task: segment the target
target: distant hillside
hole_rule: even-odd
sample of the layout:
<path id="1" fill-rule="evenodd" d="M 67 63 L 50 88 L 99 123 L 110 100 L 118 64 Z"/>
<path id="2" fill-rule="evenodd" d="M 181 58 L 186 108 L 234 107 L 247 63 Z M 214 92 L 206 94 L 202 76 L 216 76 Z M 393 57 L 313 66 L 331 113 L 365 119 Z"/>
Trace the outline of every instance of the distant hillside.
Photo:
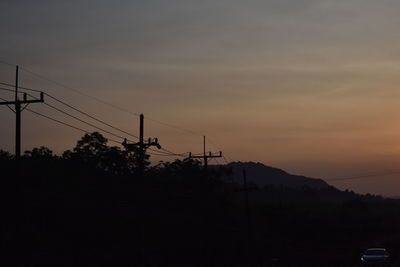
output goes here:
<path id="1" fill-rule="evenodd" d="M 275 168 L 267 166 L 261 163 L 249 162 L 233 162 L 226 165 L 231 168 L 233 172 L 232 176 L 235 181 L 242 181 L 242 171 L 244 167 L 246 169 L 247 177 L 248 181 L 256 184 L 260 187 L 263 187 L 267 185 L 271 185 L 289 187 L 294 188 L 307 187 L 317 189 L 321 189 L 331 187 L 326 182 L 321 179 L 310 178 L 303 176 L 290 174 L 280 169 Z"/>

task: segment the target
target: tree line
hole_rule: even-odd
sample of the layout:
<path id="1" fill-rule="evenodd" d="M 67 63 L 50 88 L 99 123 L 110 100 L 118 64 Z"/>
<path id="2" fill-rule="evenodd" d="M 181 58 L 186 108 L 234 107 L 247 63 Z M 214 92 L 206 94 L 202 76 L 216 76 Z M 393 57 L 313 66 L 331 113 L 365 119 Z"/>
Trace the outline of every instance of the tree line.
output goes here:
<path id="1" fill-rule="evenodd" d="M 188 159 L 150 165 L 150 155 L 145 155 L 145 171 L 140 170 L 140 158 L 137 152 L 126 151 L 118 147 L 107 145 L 107 140 L 99 132 L 83 135 L 72 150 L 67 150 L 60 156 L 54 155 L 50 148 L 40 147 L 25 152 L 16 171 L 12 154 L 0 151 L 2 211 L 2 249 L 19 266 L 248 266 L 353 266 L 358 263 L 360 251 L 371 246 L 384 246 L 391 250 L 395 260 L 396 251 L 400 251 L 400 232 L 398 228 L 400 221 L 400 205 L 398 201 L 370 195 L 360 195 L 331 188 L 320 189 L 249 186 L 249 210 L 246 210 L 242 182 L 230 180 L 231 170 L 221 165 L 204 169 L 200 162 Z"/>

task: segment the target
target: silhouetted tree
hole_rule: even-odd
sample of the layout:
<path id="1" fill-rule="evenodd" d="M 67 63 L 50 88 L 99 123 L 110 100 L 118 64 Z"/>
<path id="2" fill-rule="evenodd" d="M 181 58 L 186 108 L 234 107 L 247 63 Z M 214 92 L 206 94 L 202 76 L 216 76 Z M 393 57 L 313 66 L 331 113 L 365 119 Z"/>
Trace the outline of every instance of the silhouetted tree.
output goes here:
<path id="1" fill-rule="evenodd" d="M 207 170 L 197 161 L 186 159 L 149 166 L 149 155 L 145 157 L 147 170 L 142 179 L 133 179 L 138 166 L 138 151 L 127 151 L 115 146 L 107 146 L 107 140 L 99 132 L 83 135 L 72 150 L 65 151 L 61 157 L 55 156 L 51 150 L 45 147 L 34 148 L 25 152 L 19 177 L 15 177 L 15 165 L 11 164 L 13 157 L 10 153 L 0 150 L 2 212 L 4 216 L 0 226 L 4 249 L 14 250 L 13 261 L 24 261 L 19 266 L 98 266 L 102 265 L 133 266 L 230 266 L 250 266 L 249 259 L 255 264 L 273 266 L 356 266 L 359 252 L 372 244 L 381 244 L 389 249 L 400 249 L 400 201 L 369 195 L 364 196 L 330 187 L 318 189 L 269 186 L 249 189 L 249 204 L 251 209 L 253 238 L 249 241 L 242 184 L 223 178 L 230 171 L 223 168 L 210 166 Z"/>
<path id="2" fill-rule="evenodd" d="M 106 145 L 108 141 L 104 136 L 97 132 L 94 132 L 89 134 L 85 134 L 77 143 L 75 147 L 72 151 L 68 150 L 63 153 L 62 158 L 68 160 L 83 163 L 87 166 L 99 169 L 113 175 L 130 175 L 135 174 L 139 165 L 140 167 L 139 161 L 141 158 L 138 150 L 131 151 L 121 150 L 119 147 Z M 150 165 L 149 156 L 148 154 L 144 154 L 143 166 L 146 168 Z"/>
<path id="3" fill-rule="evenodd" d="M 55 157 L 53 154 L 53 153 L 49 148 L 42 146 L 38 148 L 33 148 L 32 150 L 28 150 L 24 152 L 24 156 L 25 158 L 29 158 L 35 160 L 45 160 L 54 159 Z"/>
<path id="4" fill-rule="evenodd" d="M 98 132 L 94 132 L 90 134 L 85 134 L 77 143 L 77 144 L 73 150 L 74 152 L 74 156 L 83 160 L 84 161 L 90 161 L 98 159 L 101 154 L 102 154 L 108 150 L 107 143 L 109 141 Z"/>
<path id="5" fill-rule="evenodd" d="M 0 161 L 5 161 L 10 160 L 14 158 L 10 153 L 1 149 L 0 150 Z"/>

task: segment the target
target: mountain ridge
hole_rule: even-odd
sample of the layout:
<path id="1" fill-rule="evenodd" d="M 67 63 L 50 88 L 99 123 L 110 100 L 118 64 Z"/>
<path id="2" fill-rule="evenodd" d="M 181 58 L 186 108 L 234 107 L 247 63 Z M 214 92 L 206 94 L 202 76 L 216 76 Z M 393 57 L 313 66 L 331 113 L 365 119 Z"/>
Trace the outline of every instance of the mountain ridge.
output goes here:
<path id="1" fill-rule="evenodd" d="M 323 180 L 319 178 L 313 178 L 301 175 L 291 174 L 281 169 L 272 167 L 259 162 L 237 162 L 232 162 L 225 165 L 232 170 L 231 179 L 232 177 L 235 181 L 239 181 L 243 179 L 242 172 L 244 168 L 246 171 L 248 181 L 257 185 L 260 187 L 264 187 L 269 185 L 287 187 L 296 188 L 307 187 L 317 189 L 321 189 L 331 187 L 333 187 Z"/>

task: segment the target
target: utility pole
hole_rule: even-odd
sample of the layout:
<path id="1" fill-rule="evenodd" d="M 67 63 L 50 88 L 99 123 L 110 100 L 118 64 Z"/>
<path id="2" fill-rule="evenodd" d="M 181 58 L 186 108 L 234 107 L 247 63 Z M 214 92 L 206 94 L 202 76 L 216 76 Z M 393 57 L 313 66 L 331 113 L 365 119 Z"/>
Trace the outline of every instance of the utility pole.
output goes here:
<path id="1" fill-rule="evenodd" d="M 245 211 L 246 217 L 247 229 L 248 239 L 250 243 L 252 239 L 252 234 L 251 217 L 249 201 L 248 186 L 247 181 L 247 177 L 245 168 L 244 167 L 242 171 L 243 179 L 243 184 L 245 196 L 244 195 L 245 199 Z"/>
<path id="2" fill-rule="evenodd" d="M 44 101 L 44 96 L 43 92 L 40 92 L 40 99 L 37 99 L 27 100 L 27 95 L 25 92 L 23 95 L 23 100 L 20 100 L 18 96 L 18 80 L 19 68 L 17 64 L 16 68 L 15 87 L 15 99 L 14 101 L 10 101 L 0 102 L 0 105 L 6 105 L 15 113 L 16 117 L 16 123 L 15 128 L 16 126 L 15 135 L 15 158 L 17 163 L 17 167 L 21 156 L 21 113 L 29 104 L 34 103 L 43 103 Z M 10 106 L 10 105 L 14 105 L 14 111 Z M 20 106 L 24 104 L 26 105 L 22 108 Z"/>
<path id="3" fill-rule="evenodd" d="M 138 173 L 137 175 L 139 179 L 134 180 L 136 184 L 135 189 L 134 200 L 135 203 L 134 208 L 134 212 L 136 219 L 135 225 L 136 253 L 136 265 L 142 266 L 146 265 L 145 259 L 146 259 L 143 247 L 144 235 L 143 230 L 144 226 L 142 218 L 144 213 L 144 207 L 141 203 L 143 196 L 141 191 L 143 183 L 143 179 L 145 167 L 144 160 L 145 162 L 145 153 L 148 148 L 154 146 L 161 150 L 161 146 L 158 142 L 158 138 L 149 138 L 145 143 L 144 138 L 144 115 L 140 113 L 139 132 L 139 142 L 135 143 L 128 144 L 126 137 L 122 143 L 122 144 L 126 151 L 131 152 L 137 155 L 137 165 Z"/>
<path id="4" fill-rule="evenodd" d="M 139 142 L 130 144 L 127 143 L 127 139 L 125 138 L 122 144 L 127 151 L 131 152 L 138 153 L 138 160 L 139 176 L 142 176 L 144 171 L 144 159 L 146 150 L 150 147 L 153 146 L 158 147 L 156 148 L 161 149 L 161 145 L 158 142 L 158 138 L 149 138 L 145 143 L 144 138 L 144 115 L 140 113 L 140 119 L 139 138 Z"/>
<path id="5" fill-rule="evenodd" d="M 144 167 L 144 156 L 145 152 L 144 147 L 144 115 L 142 114 L 140 114 L 140 125 L 139 132 L 140 130 L 139 141 L 139 165 L 140 175 L 144 174 L 143 173 Z"/>
<path id="6" fill-rule="evenodd" d="M 248 242 L 247 246 L 245 246 L 247 249 L 247 256 L 250 264 L 253 260 L 252 254 L 253 248 L 253 241 L 252 220 L 250 207 L 249 200 L 249 191 L 248 187 L 246 171 L 244 167 L 242 171 L 243 179 L 244 199 L 246 223 L 247 233 L 247 242 Z"/>
<path id="7" fill-rule="evenodd" d="M 219 154 L 212 154 L 210 151 L 207 155 L 206 150 L 206 138 L 207 137 L 203 136 L 203 154 L 202 156 L 198 155 L 199 156 L 193 155 L 190 151 L 188 159 L 189 158 L 190 159 L 194 158 L 203 159 L 204 163 L 204 168 L 207 169 L 208 165 L 208 159 L 211 158 L 221 158 L 222 156 L 222 151 L 219 152 Z"/>

